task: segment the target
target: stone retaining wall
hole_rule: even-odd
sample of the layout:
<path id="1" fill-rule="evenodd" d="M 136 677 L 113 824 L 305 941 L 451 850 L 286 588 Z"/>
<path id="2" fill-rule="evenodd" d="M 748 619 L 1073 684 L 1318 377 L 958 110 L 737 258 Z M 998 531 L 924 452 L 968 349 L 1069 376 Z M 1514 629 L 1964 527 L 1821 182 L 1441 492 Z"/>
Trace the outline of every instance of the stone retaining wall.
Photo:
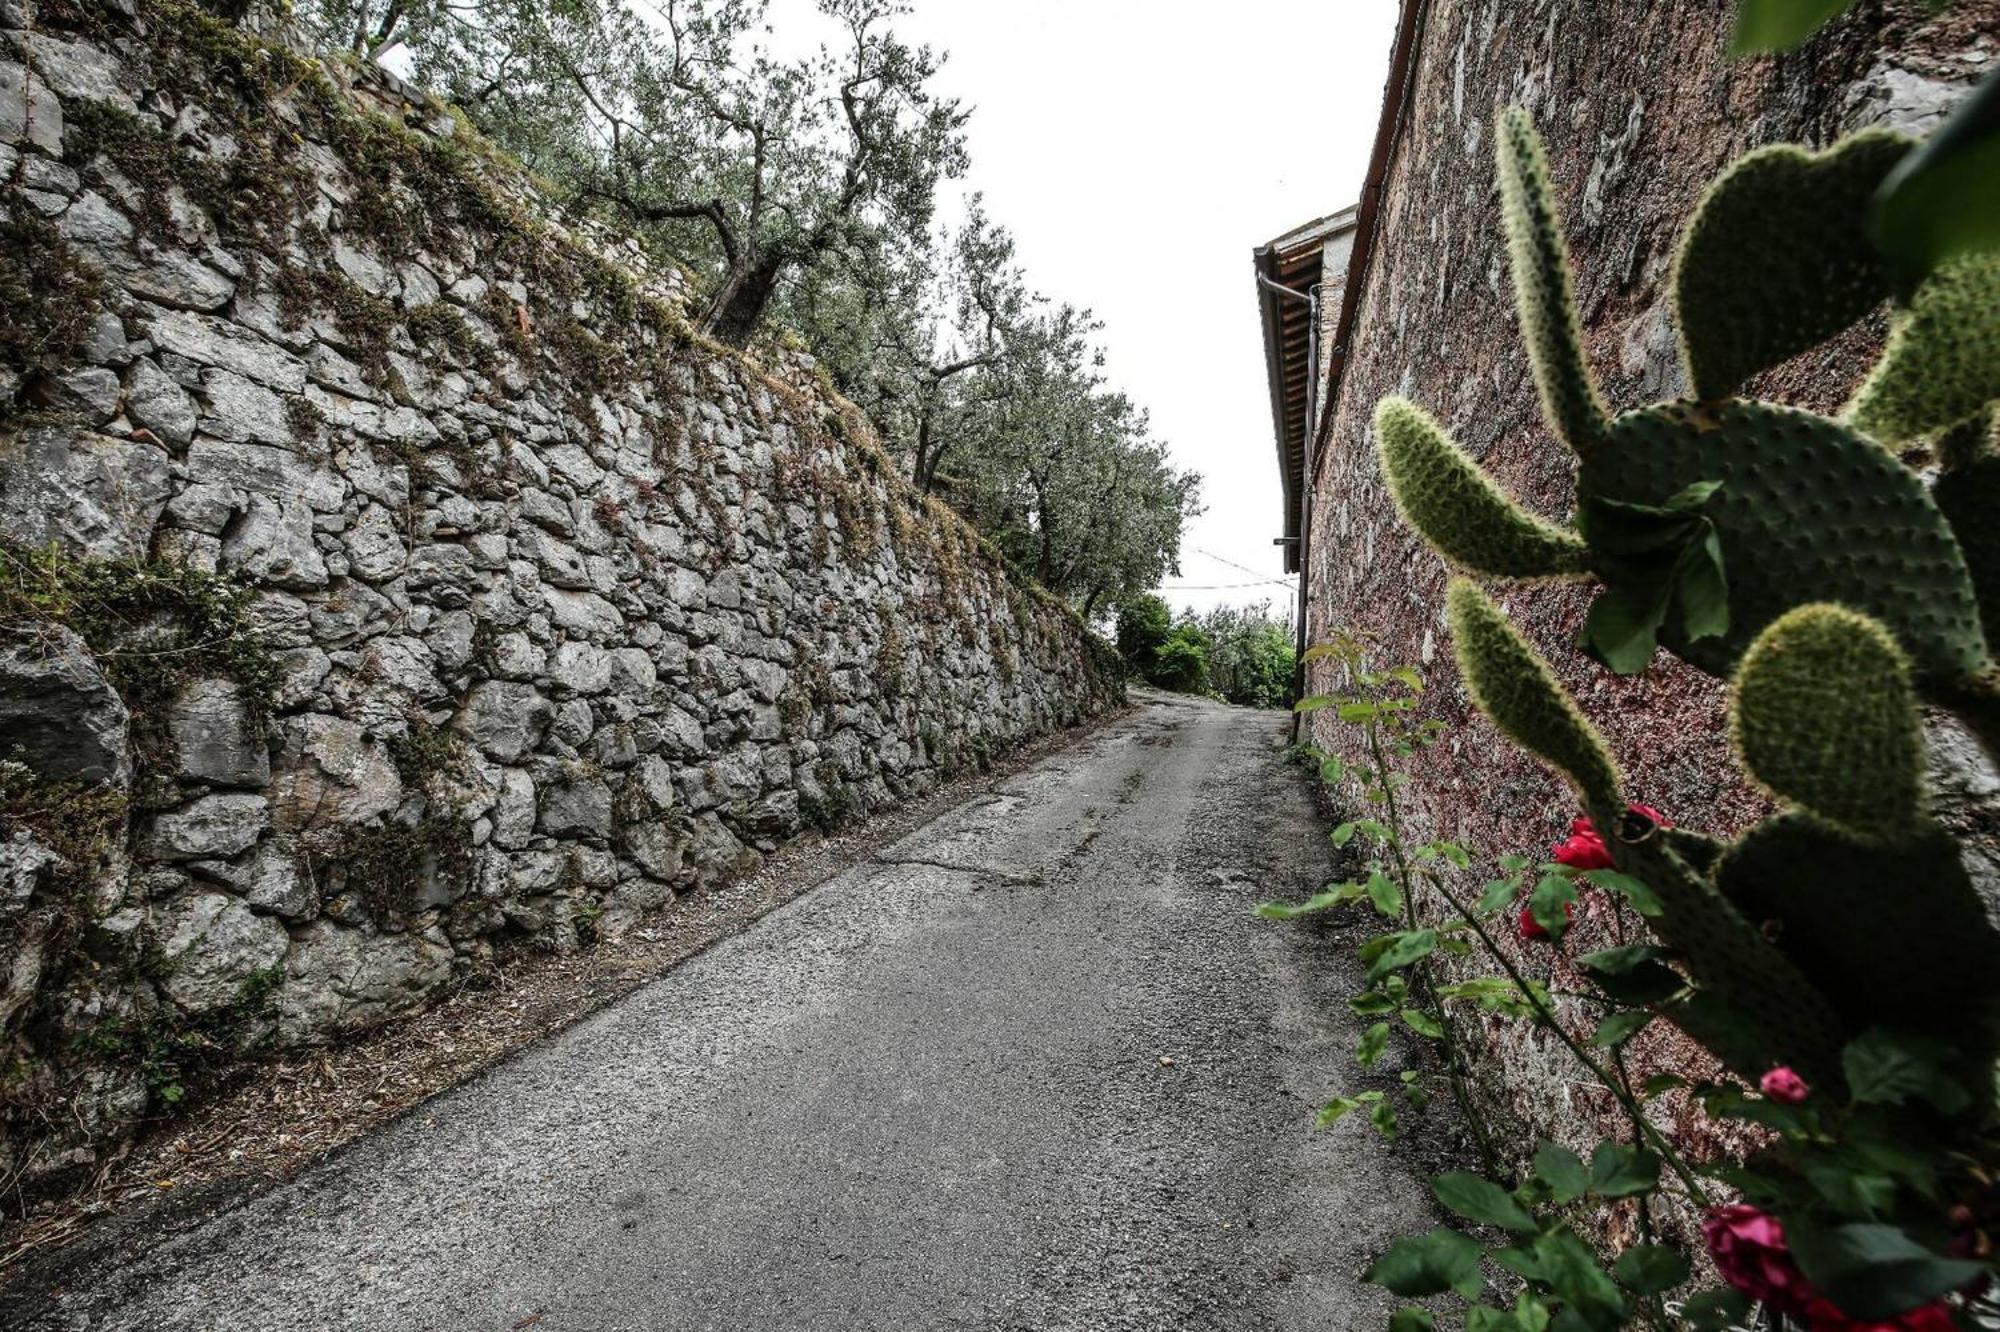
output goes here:
<path id="1" fill-rule="evenodd" d="M 680 275 L 618 239 L 563 226 L 528 182 L 449 112 L 378 74 L 302 58 L 191 8 L 150 0 L 0 1 L 0 454 L 0 894 L 0 1180 L 51 1178 L 176 1098 L 196 1071 L 261 1044 L 322 1041 L 393 1015 L 489 962 L 509 936 L 570 949 L 719 878 L 746 872 L 786 839 L 922 793 L 1014 742 L 1099 712 L 1123 693 L 1115 661 L 1062 604 L 1009 578 L 996 554 L 945 506 L 912 495 L 859 418 L 796 352 L 767 367 L 692 335 Z"/>

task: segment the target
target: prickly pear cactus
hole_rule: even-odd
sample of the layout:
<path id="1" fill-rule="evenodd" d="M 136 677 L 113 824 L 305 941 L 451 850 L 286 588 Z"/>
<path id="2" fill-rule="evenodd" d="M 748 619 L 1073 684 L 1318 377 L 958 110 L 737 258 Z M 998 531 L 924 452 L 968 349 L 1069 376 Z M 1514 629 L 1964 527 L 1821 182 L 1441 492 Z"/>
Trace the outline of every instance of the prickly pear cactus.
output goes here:
<path id="1" fill-rule="evenodd" d="M 2000 942 L 1953 839 L 1924 812 L 1922 723 L 1908 661 L 1884 627 L 1844 607 L 1811 604 L 1775 621 L 1747 652 L 1731 685 L 1733 730 L 1742 763 L 1759 782 L 1797 808 L 1755 828 L 1723 855 L 1714 873 L 1720 892 L 1826 994 L 1853 1029 L 1875 1021 L 1947 1037 L 1972 1056 L 1990 1060 L 1996 983 L 1992 960 Z"/>
<path id="2" fill-rule="evenodd" d="M 1818 155 L 1781 147 L 1748 155 L 1714 184 L 1689 228 L 1675 269 L 1674 290 L 1684 358 L 1698 397 L 1608 416 L 1588 368 L 1544 152 L 1528 118 L 1517 109 L 1504 116 L 1497 166 L 1521 327 L 1550 428 L 1579 458 L 1574 526 L 1551 523 L 1516 506 L 1417 406 L 1393 397 L 1378 408 L 1376 434 L 1385 474 L 1402 513 L 1448 558 L 1467 571 L 1505 578 L 1593 575 L 1602 583 L 1580 645 L 1620 674 L 1644 670 L 1660 645 L 1711 674 L 1727 676 L 1765 628 L 1802 604 L 1834 601 L 1881 622 L 1910 661 L 1916 686 L 1927 699 L 1954 708 L 2000 753 L 2000 685 L 1981 615 L 2000 605 L 2000 566 L 1987 499 L 2000 489 L 2000 462 L 1948 470 L 1936 493 L 1867 431 L 1893 439 L 1975 427 L 2000 389 L 2000 255 L 1965 256 L 1939 266 L 1898 313 L 1889 348 L 1844 421 L 1731 395 L 1751 376 L 1831 336 L 1890 296 L 1891 282 L 1866 233 L 1870 194 L 1910 150 L 1909 140 L 1876 131 L 1855 136 Z"/>
<path id="3" fill-rule="evenodd" d="M 1720 891 L 1703 867 L 1715 854 L 1697 838 L 1673 837 L 1648 820 L 1627 818 L 1615 764 L 1596 729 L 1585 719 L 1542 658 L 1487 596 L 1468 580 L 1455 578 L 1447 597 L 1456 658 L 1474 701 L 1507 734 L 1560 772 L 1576 788 L 1597 827 L 1615 831 L 1606 841 L 1619 868 L 1646 881 L 1662 908 L 1649 922 L 1656 936 L 1679 952 L 1705 1000 L 1702 1006 L 1669 1012 L 1669 1017 L 1752 1077 L 1778 1057 L 1823 1078 L 1836 1076 L 1844 1026 L 1828 997 Z"/>

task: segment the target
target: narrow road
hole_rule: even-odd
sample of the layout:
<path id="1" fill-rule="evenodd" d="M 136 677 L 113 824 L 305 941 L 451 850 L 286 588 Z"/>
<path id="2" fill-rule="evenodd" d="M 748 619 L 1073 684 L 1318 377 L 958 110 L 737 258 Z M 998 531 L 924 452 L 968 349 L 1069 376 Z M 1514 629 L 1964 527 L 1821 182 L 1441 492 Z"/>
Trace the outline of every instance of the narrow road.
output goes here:
<path id="1" fill-rule="evenodd" d="M 1279 763 L 1275 716 L 1185 699 L 1148 699 L 1134 713 L 954 810 L 588 1020 L 434 1102 L 307 1175 L 75 1286 L 28 1328 L 608 1332 L 983 1329 L 1360 1329 L 1383 1326 L 1390 1304 L 1356 1275 L 1390 1236 L 1426 1225 L 1424 1186 L 1358 1125 L 1314 1135 L 1310 1114 L 1329 1091 L 1352 1085 L 1349 954 L 1328 935 L 1254 919 L 1255 901 L 1320 886 L 1327 847 L 1298 778 Z"/>

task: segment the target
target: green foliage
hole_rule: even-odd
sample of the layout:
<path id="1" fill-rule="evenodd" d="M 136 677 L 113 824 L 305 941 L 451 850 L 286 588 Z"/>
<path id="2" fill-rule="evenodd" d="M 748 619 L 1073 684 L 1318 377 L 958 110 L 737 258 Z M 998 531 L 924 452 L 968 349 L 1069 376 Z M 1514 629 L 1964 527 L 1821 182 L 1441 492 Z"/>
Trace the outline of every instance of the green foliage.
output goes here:
<path id="1" fill-rule="evenodd" d="M 52 406 L 58 400 L 45 381 L 47 376 L 70 369 L 79 363 L 97 317 L 104 309 L 101 276 L 82 262 L 55 225 L 30 207 L 17 205 L 0 225 L 0 308 L 10 313 L 0 324 L 0 370 L 12 370 L 26 381 L 0 402 L 0 425 L 27 408 Z"/>
<path id="2" fill-rule="evenodd" d="M 1954 456 L 1949 448 L 1941 448 L 1945 464 L 1932 489 L 1933 499 L 1952 527 L 1973 580 L 1982 627 L 2000 626 L 2000 523 L 1993 522 L 1993 515 L 2000 512 L 2000 453 L 1995 453 L 1990 436 L 1999 419 L 1990 408 L 1984 420 L 1976 420 L 1951 433 L 1966 440 L 1962 456 Z"/>
<path id="3" fill-rule="evenodd" d="M 179 689 L 194 679 L 218 675 L 235 680 L 253 721 L 261 726 L 279 678 L 278 666 L 246 615 L 250 589 L 228 579 L 167 561 L 99 562 L 73 560 L 52 546 L 36 552 L 0 547 L 0 625 L 60 624 L 81 636 L 133 715 L 133 745 L 143 778 L 155 779 L 169 769 L 172 746 L 167 724 Z"/>
<path id="4" fill-rule="evenodd" d="M 1732 54 L 1742 55 L 1787 50 L 1804 42 L 1830 20 L 1846 12 L 1855 0 L 1738 0 L 1737 19 L 1730 47 Z"/>
<path id="5" fill-rule="evenodd" d="M 1207 687 L 1209 672 L 1208 646 L 1206 638 L 1194 626 L 1182 625 L 1176 627 L 1155 652 L 1148 681 L 1164 688 L 1181 692 L 1201 692 Z"/>
<path id="6" fill-rule="evenodd" d="M 1139 594 L 1124 598 L 1117 603 L 1114 641 L 1118 651 L 1130 667 L 1143 676 L 1147 675 L 1159 650 L 1165 643 L 1173 628 L 1171 609 L 1162 598 L 1151 594 Z"/>
<path id="7" fill-rule="evenodd" d="M 1744 766 L 1774 793 L 1862 838 L 1894 839 L 1910 835 L 1918 826 L 1924 767 L 1921 722 L 1907 658 L 1886 630 L 1867 617 L 1839 606 L 1810 604 L 1773 621 L 1746 653 L 1733 680 L 1731 693 L 1734 736 Z"/>
<path id="8" fill-rule="evenodd" d="M 1547 418 L 1557 435 L 1580 456 L 1589 456 L 1603 440 L 1606 413 L 1585 360 L 1572 289 L 1572 280 L 1542 145 L 1526 112 L 1512 107 L 1501 117 L 1497 139 L 1500 192 L 1522 333 Z"/>
<path id="9" fill-rule="evenodd" d="M 1544 170 L 1525 122 L 1514 119 L 1501 167 L 1526 338 L 1553 429 L 1580 453 L 1577 522 L 1589 569 L 1604 581 L 1581 644 L 1618 672 L 1642 670 L 1659 643 L 1712 674 L 1734 673 L 1732 723 L 1744 767 L 1793 807 L 1729 844 L 1623 807 L 1612 759 L 1540 657 L 1480 590 L 1457 579 L 1447 596 L 1456 653 L 1472 699 L 1505 731 L 1577 785 L 1613 868 L 1581 870 L 1510 857 L 1471 907 L 1443 874 L 1426 881 L 1450 911 L 1423 922 L 1431 953 L 1470 935 L 1505 973 L 1440 988 L 1440 996 L 1541 1025 L 1611 1094 L 1631 1122 L 1631 1141 L 1599 1143 L 1589 1164 L 1548 1143 L 1519 1187 L 1453 1174 L 1437 1184 L 1447 1207 L 1516 1236 L 1491 1258 L 1527 1283 L 1521 1306 L 1468 1310 L 1467 1328 L 1532 1323 L 1575 1329 L 1668 1324 L 1661 1296 L 1688 1279 L 1686 1259 L 1648 1241 L 1604 1269 L 1578 1237 L 1535 1209 L 1590 1198 L 1641 1198 L 1673 1189 L 1706 1206 L 1705 1174 L 1780 1214 L 1793 1248 L 1764 1265 L 1789 1263 L 1851 1319 L 1893 1320 L 1932 1300 L 1955 1312 L 1968 1281 L 1992 1275 L 1977 1229 L 1996 1168 L 1989 1126 L 2000 982 L 1991 963 L 2000 942 L 1956 840 L 1926 816 L 1920 696 L 1952 705 L 1999 751 L 1995 680 L 1982 621 L 1997 588 L 1990 497 L 2000 255 L 1945 257 L 1909 295 L 1889 351 L 1855 405 L 1856 424 L 1899 441 L 1933 433 L 1943 475 L 1935 503 L 1919 475 L 1855 428 L 1783 407 L 1723 397 L 1749 376 L 1836 333 L 1891 290 L 1896 257 L 1869 242 L 1868 225 L 1907 150 L 1894 139 L 1864 136 L 1817 158 L 1783 149 L 1752 156 L 1712 190 L 1676 271 L 1687 358 L 1702 401 L 1656 405 L 1595 426 L 1567 299 Z M 1521 903 L 1529 948 L 1560 949 L 1573 906 L 1592 887 L 1618 895 L 1653 937 L 1606 947 L 1575 958 L 1585 1019 L 1575 1030 L 1486 922 Z M 1684 1087 L 1708 1113 L 1758 1125 L 1766 1143 L 1748 1164 L 1689 1165 L 1646 1115 L 1647 1098 Z M 1748 1085 L 1691 1086 L 1677 1074 L 1633 1086 L 1622 1047 L 1660 1017 L 1677 1024 Z M 1720 1329 L 1740 1321 L 1749 1301 L 1713 1291 L 1684 1306 L 1685 1326 Z M 1417 1260 L 1449 1253 L 1434 1240 L 1383 1269 L 1416 1294 L 1454 1286 Z M 1363 948 L 1374 986 L 1414 944 L 1414 923 Z M 1385 469 L 1410 471 L 1392 452 L 1450 447 L 1437 437 L 1385 447 Z M 1493 494 L 1477 506 L 1489 540 L 1510 508 Z M 1447 557 L 1463 560 L 1466 538 L 1454 528 L 1436 541 Z M 1410 430 L 1424 419 L 1391 400 L 1384 419 Z M 1420 531 L 1454 527 L 1404 501 Z M 1359 999 L 1376 1012 L 1393 996 L 1372 990 Z M 1756 1284 L 1718 1257 L 1724 1279 Z M 1452 484 L 1486 496 L 1476 475 Z"/>
<path id="10" fill-rule="evenodd" d="M 1465 579 L 1454 579 L 1446 596 L 1458 664 L 1474 700 L 1502 731 L 1552 765 L 1570 780 L 1593 810 L 1614 811 L 1622 806 L 1619 775 L 1598 733 L 1581 714 L 1541 657 L 1479 588 Z"/>
<path id="11" fill-rule="evenodd" d="M 1801 814 L 1787 814 L 1756 827 L 1729 850 L 1715 874 L 1720 891 L 1806 974 L 1818 978 L 1852 1030 L 1879 1020 L 1913 1031 L 1975 1032 L 1994 1004 L 1995 982 L 1991 960 L 2000 946 L 1952 837 L 1925 819 L 1900 838 L 1862 840 Z M 1893 898 L 1884 899 L 1885 885 L 1895 885 Z"/>
<path id="12" fill-rule="evenodd" d="M 1296 654 L 1292 628 L 1286 620 L 1272 615 L 1267 604 L 1242 607 L 1220 606 L 1192 619 L 1208 643 L 1209 690 L 1233 704 L 1262 708 L 1283 707 L 1291 701 Z"/>
<path id="13" fill-rule="evenodd" d="M 1498 169 L 1523 331 L 1551 429 L 1579 454 L 1577 530 L 1586 544 L 1569 568 L 1587 568 L 1604 582 L 1581 636 L 1584 647 L 1621 674 L 1645 669 L 1659 643 L 1707 672 L 1726 675 L 1764 627 L 1801 604 L 1836 601 L 1879 620 L 1910 655 L 1925 696 L 1954 705 L 1997 746 L 2000 716 L 1966 687 L 1991 667 L 1971 575 L 1955 534 L 1919 476 L 1854 427 L 1788 408 L 1720 396 L 1754 372 L 1836 333 L 1889 292 L 1887 260 L 1868 238 L 1871 208 L 1908 146 L 1892 135 L 1862 134 L 1817 157 L 1781 147 L 1751 155 L 1714 186 L 1689 231 L 1675 274 L 1684 349 L 1701 401 L 1662 404 L 1605 419 L 1584 365 L 1562 243 L 1540 144 L 1524 113 L 1505 116 Z M 1916 292 L 1878 371 L 1856 401 L 1856 423 L 1898 439 L 1975 420 L 2000 389 L 2000 255 L 1971 255 L 1945 262 Z M 1524 548 L 1520 513 L 1400 399 L 1384 403 L 1385 468 L 1410 519 L 1451 559 L 1511 575 L 1550 568 Z"/>
<path id="14" fill-rule="evenodd" d="M 1896 313 L 1887 349 L 1849 408 L 1855 426 L 1891 444 L 1942 431 L 1980 415 L 2000 394 L 2000 250 L 1947 259 L 1916 288 L 1907 306 Z"/>
<path id="15" fill-rule="evenodd" d="M 1428 414 L 1405 399 L 1390 396 L 1377 405 L 1375 420 L 1377 443 L 1389 489 L 1405 519 L 1452 562 L 1478 572 L 1507 577 L 1531 577 L 1576 574 L 1586 570 L 1587 548 L 1577 532 L 1541 520 L 1510 501 L 1460 449 Z"/>
<path id="16" fill-rule="evenodd" d="M 1674 275 L 1675 309 L 1689 378 L 1696 398 L 1715 399 L 1736 392 L 1747 378 L 1827 339 L 1865 315 L 1890 294 L 1886 262 L 1867 236 L 1866 225 L 1876 188 L 1913 146 L 1909 137 L 1884 131 L 1865 131 L 1817 154 L 1778 144 L 1743 156 L 1716 180 L 1698 208 L 1683 240 Z"/>

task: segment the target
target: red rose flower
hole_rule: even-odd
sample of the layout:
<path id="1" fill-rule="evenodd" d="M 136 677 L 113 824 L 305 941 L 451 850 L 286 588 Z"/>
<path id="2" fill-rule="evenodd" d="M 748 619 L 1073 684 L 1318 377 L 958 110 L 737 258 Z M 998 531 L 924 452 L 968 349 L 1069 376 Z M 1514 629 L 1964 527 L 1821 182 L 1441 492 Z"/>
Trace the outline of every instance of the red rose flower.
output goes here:
<path id="1" fill-rule="evenodd" d="M 1572 822 L 1571 836 L 1554 847 L 1552 857 L 1556 863 L 1585 871 L 1612 867 L 1613 860 L 1602 838 L 1589 817 L 1579 817 Z M 1629 812 L 1640 815 L 1663 828 L 1673 828 L 1675 823 L 1654 807 L 1642 804 L 1628 805 Z"/>
<path id="2" fill-rule="evenodd" d="M 1727 1284 L 1753 1299 L 1764 1302 L 1780 1312 L 1798 1314 L 1817 1296 L 1789 1253 L 1780 1220 L 1746 1203 L 1711 1208 L 1702 1225 L 1702 1234 L 1719 1274 Z"/>
<path id="3" fill-rule="evenodd" d="M 1810 1087 L 1796 1072 L 1787 1066 L 1773 1067 L 1760 1078 L 1759 1088 L 1769 1099 L 1786 1104 L 1796 1105 L 1805 1101 L 1810 1094 Z"/>
<path id="4" fill-rule="evenodd" d="M 1573 820 L 1571 836 L 1553 848 L 1552 857 L 1556 863 L 1582 870 L 1590 870 L 1612 867 L 1613 859 L 1590 819 L 1585 817 Z"/>
<path id="5" fill-rule="evenodd" d="M 1521 939 L 1531 941 L 1543 940 L 1550 937 L 1550 932 L 1538 921 L 1534 918 L 1531 907 L 1523 906 L 1518 917 L 1518 932 Z M 1564 903 L 1565 921 L 1573 920 L 1573 903 Z"/>

